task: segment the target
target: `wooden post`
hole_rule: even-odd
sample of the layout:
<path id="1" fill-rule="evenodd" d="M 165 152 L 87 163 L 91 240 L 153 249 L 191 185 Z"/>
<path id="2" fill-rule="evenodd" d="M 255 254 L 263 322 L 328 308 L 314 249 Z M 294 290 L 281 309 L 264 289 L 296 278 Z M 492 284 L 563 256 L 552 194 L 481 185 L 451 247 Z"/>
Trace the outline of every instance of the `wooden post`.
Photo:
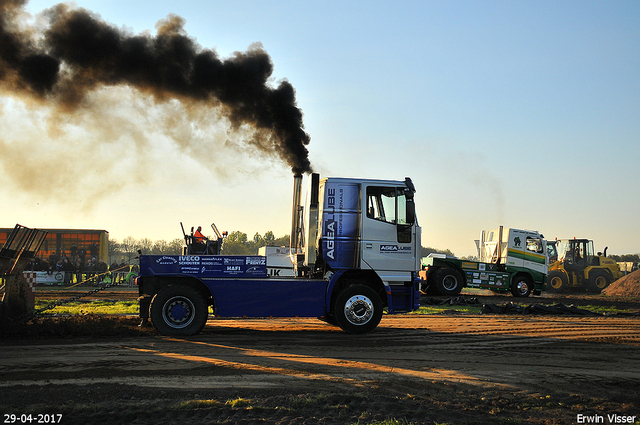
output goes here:
<path id="1" fill-rule="evenodd" d="M 15 275 L 9 275 L 5 276 L 5 292 L 3 299 L 5 313 L 8 318 L 17 318 L 33 310 L 35 306 L 35 282 L 29 283 L 22 272 Z"/>

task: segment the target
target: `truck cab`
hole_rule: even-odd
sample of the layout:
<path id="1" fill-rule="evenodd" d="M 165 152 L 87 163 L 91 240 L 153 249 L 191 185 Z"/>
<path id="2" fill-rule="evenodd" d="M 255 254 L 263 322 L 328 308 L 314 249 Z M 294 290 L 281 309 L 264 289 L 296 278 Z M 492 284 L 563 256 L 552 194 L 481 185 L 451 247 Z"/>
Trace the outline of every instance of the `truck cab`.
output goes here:
<path id="1" fill-rule="evenodd" d="M 412 281 L 419 268 L 419 255 L 421 247 L 421 230 L 418 226 L 413 199 L 413 188 L 405 182 L 372 180 L 336 179 L 327 178 L 320 181 L 320 193 L 323 201 L 319 209 L 320 225 L 318 230 L 319 240 L 319 257 L 324 264 L 324 271 L 359 270 L 363 273 L 374 272 L 385 285 L 390 285 Z"/>
<path id="2" fill-rule="evenodd" d="M 546 274 L 548 269 L 547 250 L 546 241 L 542 235 L 536 231 L 515 229 L 511 228 L 506 230 L 498 229 L 482 233 L 481 240 L 480 261 L 499 264 L 506 266 L 525 268 L 539 273 Z"/>

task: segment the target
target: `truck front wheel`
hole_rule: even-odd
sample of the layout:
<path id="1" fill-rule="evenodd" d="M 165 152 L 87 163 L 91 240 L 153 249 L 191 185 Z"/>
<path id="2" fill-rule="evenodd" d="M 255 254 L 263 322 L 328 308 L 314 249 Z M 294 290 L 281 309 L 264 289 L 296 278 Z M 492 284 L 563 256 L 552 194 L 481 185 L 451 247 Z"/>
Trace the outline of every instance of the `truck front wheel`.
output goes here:
<path id="1" fill-rule="evenodd" d="M 162 335 L 172 335 L 185 336 L 197 334 L 205 326 L 208 316 L 208 308 L 202 296 L 192 287 L 185 285 L 171 285 L 163 288 L 153 297 L 150 309 L 150 317 L 153 325 Z"/>
<path id="2" fill-rule="evenodd" d="M 432 282 L 429 282 L 429 289 L 433 290 L 434 293 L 438 295 L 449 296 L 454 296 L 460 294 L 463 286 L 463 281 L 461 273 L 455 269 L 446 267 L 437 269 L 429 278 Z"/>
<path id="3" fill-rule="evenodd" d="M 525 275 L 517 275 L 512 282 L 511 288 L 511 292 L 514 297 L 528 297 L 531 293 L 533 289 L 533 281 L 529 276 Z"/>
<path id="4" fill-rule="evenodd" d="M 352 334 L 362 334 L 375 329 L 381 320 L 383 307 L 381 299 L 373 289 L 364 285 L 354 285 L 346 288 L 337 297 L 334 308 L 334 318 L 338 325 L 346 332 Z"/>

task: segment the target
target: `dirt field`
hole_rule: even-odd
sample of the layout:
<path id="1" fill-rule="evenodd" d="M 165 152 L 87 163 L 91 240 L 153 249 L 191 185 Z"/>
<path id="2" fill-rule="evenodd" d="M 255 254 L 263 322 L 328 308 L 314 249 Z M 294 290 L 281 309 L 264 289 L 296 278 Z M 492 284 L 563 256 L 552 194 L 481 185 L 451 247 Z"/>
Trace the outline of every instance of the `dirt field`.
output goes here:
<path id="1" fill-rule="evenodd" d="M 377 423 L 424 424 L 559 424 L 586 423 L 587 418 L 602 418 L 603 423 L 616 423 L 613 415 L 631 417 L 640 424 L 640 317 L 597 317 L 444 314 L 424 316 L 389 316 L 370 334 L 354 337 L 316 319 L 210 319 L 202 334 L 187 338 L 164 338 L 151 329 L 137 330 L 135 319 L 117 319 L 128 331 L 125 336 L 10 338 L 0 342 L 0 412 L 4 414 L 63 415 L 60 423 L 149 424 L 188 422 L 195 424 L 373 424 Z M 640 300 L 597 296 L 545 297 L 519 300 L 525 304 L 538 302 L 583 305 L 618 305 L 630 311 L 640 311 Z M 481 303 L 506 303 L 517 299 L 480 295 Z M 103 298 L 119 297 L 116 292 Z"/>

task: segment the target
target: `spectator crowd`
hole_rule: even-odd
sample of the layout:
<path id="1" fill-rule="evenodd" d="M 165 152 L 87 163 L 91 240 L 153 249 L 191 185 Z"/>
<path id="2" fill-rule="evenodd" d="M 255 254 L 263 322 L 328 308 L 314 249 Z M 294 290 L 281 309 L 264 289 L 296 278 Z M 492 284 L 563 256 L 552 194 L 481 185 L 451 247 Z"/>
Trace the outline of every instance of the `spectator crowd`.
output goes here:
<path id="1" fill-rule="evenodd" d="M 122 283 L 130 272 L 137 272 L 137 266 L 127 264 L 123 258 L 119 264 L 115 259 L 109 267 L 102 259 L 98 258 L 98 250 L 96 245 L 92 244 L 87 251 L 83 248 L 78 248 L 74 245 L 72 245 L 68 256 L 64 252 L 60 255 L 55 251 L 50 254 L 48 259 L 34 258 L 27 266 L 24 270 L 37 271 L 45 271 L 51 274 L 59 272 L 64 273 L 64 284 L 79 283 L 83 282 L 92 283 L 102 283 L 108 275 L 111 280 L 111 284 Z"/>

